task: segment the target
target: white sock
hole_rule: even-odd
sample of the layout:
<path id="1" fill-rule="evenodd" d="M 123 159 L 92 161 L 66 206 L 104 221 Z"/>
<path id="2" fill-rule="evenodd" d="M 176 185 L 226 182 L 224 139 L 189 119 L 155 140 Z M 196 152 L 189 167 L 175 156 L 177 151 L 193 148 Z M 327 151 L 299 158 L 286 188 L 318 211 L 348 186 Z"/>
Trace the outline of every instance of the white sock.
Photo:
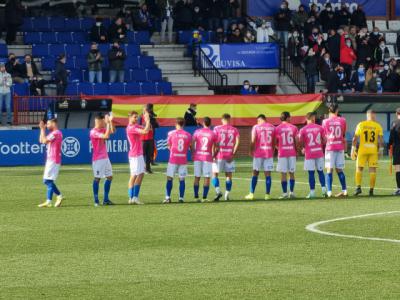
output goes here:
<path id="1" fill-rule="evenodd" d="M 225 197 L 229 196 L 230 191 L 229 193 L 229 191 L 225 191 Z"/>
<path id="2" fill-rule="evenodd" d="M 216 187 L 215 189 L 217 194 L 221 193 L 220 188 L 221 187 Z"/>

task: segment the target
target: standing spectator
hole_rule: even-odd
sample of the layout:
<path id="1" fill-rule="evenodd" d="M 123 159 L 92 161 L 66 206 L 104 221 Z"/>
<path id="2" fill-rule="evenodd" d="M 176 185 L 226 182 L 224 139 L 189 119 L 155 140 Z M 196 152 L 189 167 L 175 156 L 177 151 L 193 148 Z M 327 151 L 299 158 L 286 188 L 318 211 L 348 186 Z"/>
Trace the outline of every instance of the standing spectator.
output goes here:
<path id="1" fill-rule="evenodd" d="M 175 0 L 157 0 L 161 15 L 161 30 L 160 34 L 161 38 L 161 43 L 165 43 L 165 37 L 167 29 L 168 31 L 168 42 L 171 43 L 173 42 L 173 30 L 174 20 L 173 16 Z"/>
<path id="2" fill-rule="evenodd" d="M 127 29 L 128 31 L 127 26 L 124 22 L 122 17 L 117 17 L 114 22 L 110 25 L 108 32 L 108 37 L 109 41 L 113 41 L 124 42 L 126 39 Z"/>
<path id="3" fill-rule="evenodd" d="M 149 11 L 148 13 L 147 4 L 143 3 L 140 8 L 136 13 L 134 16 L 134 21 L 133 27 L 137 30 L 149 31 L 151 35 L 153 31 L 153 25 L 151 19 Z"/>
<path id="4" fill-rule="evenodd" d="M 193 21 L 192 9 L 191 5 L 190 0 L 179 0 L 176 5 L 175 8 L 175 16 L 174 18 L 176 22 L 176 26 L 178 30 L 191 30 L 193 25 L 192 21 Z"/>
<path id="5" fill-rule="evenodd" d="M 255 38 L 251 31 L 249 30 L 248 29 L 245 33 L 243 40 L 244 43 L 253 43 L 255 42 Z"/>
<path id="6" fill-rule="evenodd" d="M 95 23 L 92 27 L 90 33 L 90 40 L 93 42 L 100 43 L 104 43 L 108 42 L 107 34 L 107 30 L 103 24 L 102 25 L 102 21 L 100 18 L 96 18 L 96 22 Z"/>
<path id="7" fill-rule="evenodd" d="M 348 80 L 344 71 L 343 66 L 339 65 L 337 65 L 333 71 L 329 73 L 327 87 L 328 93 L 340 93 L 349 91 Z"/>
<path id="8" fill-rule="evenodd" d="M 315 86 L 318 81 L 318 59 L 315 52 L 314 52 L 313 48 L 309 48 L 307 54 L 304 59 L 303 61 L 305 66 L 305 70 L 307 81 L 307 93 L 315 93 Z"/>
<path id="9" fill-rule="evenodd" d="M 308 46 L 313 49 L 315 53 L 319 55 L 322 50 L 325 46 L 325 42 L 323 38 L 323 35 L 320 33 L 318 28 L 313 28 L 312 33 L 312 35 L 308 37 Z"/>
<path id="10" fill-rule="evenodd" d="M 98 51 L 98 47 L 97 43 L 92 43 L 90 52 L 87 54 L 87 58 L 89 75 L 89 83 L 93 83 L 97 80 L 98 84 L 102 82 L 102 65 L 104 60 L 99 50 Z"/>
<path id="11" fill-rule="evenodd" d="M 353 66 L 357 59 L 357 57 L 352 47 L 352 43 L 350 39 L 345 39 L 345 44 L 341 46 L 340 55 L 340 63 L 343 67 L 346 74 L 346 78 L 350 78 Z"/>
<path id="12" fill-rule="evenodd" d="M 317 22 L 318 22 L 319 18 L 319 10 L 318 6 L 314 3 L 310 6 L 310 10 L 308 15 L 310 16 L 308 17 L 314 17 Z"/>
<path id="13" fill-rule="evenodd" d="M 245 80 L 241 89 L 240 92 L 241 95 L 257 95 L 258 93 L 258 87 L 253 87 L 248 80 Z"/>
<path id="14" fill-rule="evenodd" d="M 124 82 L 124 77 L 125 73 L 124 68 L 124 64 L 126 57 L 125 51 L 123 50 L 118 42 L 114 42 L 112 48 L 110 49 L 108 53 L 109 67 L 109 75 L 110 83 L 117 82 Z"/>
<path id="15" fill-rule="evenodd" d="M 308 20 L 306 22 L 304 26 L 304 33 L 303 31 L 304 36 L 304 40 L 306 40 L 312 33 L 313 28 L 319 28 L 319 24 L 314 16 L 310 16 Z"/>
<path id="16" fill-rule="evenodd" d="M 2 112 L 3 104 L 3 100 L 5 103 L 7 115 L 7 124 L 11 126 L 11 116 L 12 118 L 11 111 L 11 87 L 13 83 L 12 78 L 10 74 L 6 72 L 6 69 L 4 63 L 0 63 L 0 125 L 2 125 L 2 118 L 3 114 Z"/>
<path id="17" fill-rule="evenodd" d="M 42 78 L 38 68 L 36 64 L 33 60 L 31 55 L 30 54 L 26 54 L 24 58 L 24 63 L 21 65 L 21 69 L 23 78 L 28 80 L 30 84 L 30 91 L 31 95 L 37 95 L 35 96 L 45 95 L 45 92 L 44 85 L 48 82 Z"/>
<path id="18" fill-rule="evenodd" d="M 274 32 L 272 28 L 271 27 L 271 23 L 269 22 L 263 21 L 260 27 L 257 28 L 257 43 L 265 43 L 270 42 L 270 37 L 274 35 Z"/>
<path id="19" fill-rule="evenodd" d="M 326 81 L 327 83 L 330 72 L 334 69 L 333 68 L 332 62 L 330 57 L 330 53 L 328 51 L 327 53 L 325 49 L 324 50 L 321 54 L 322 54 L 319 60 L 319 69 L 321 77 L 321 80 Z"/>
<path id="20" fill-rule="evenodd" d="M 307 21 L 308 17 L 309 18 L 304 5 L 300 5 L 297 11 L 293 14 L 292 21 L 293 27 L 297 30 L 302 31 L 304 30 L 304 26 Z"/>
<path id="21" fill-rule="evenodd" d="M 7 44 L 11 44 L 15 41 L 18 28 L 23 24 L 23 20 L 24 10 L 25 10 L 20 1 L 21 0 L 8 0 L 5 6 L 5 21 L 7 32 L 6 38 L 6 42 Z"/>
<path id="22" fill-rule="evenodd" d="M 239 6 L 237 0 L 222 0 L 222 9 L 223 27 L 225 31 L 227 31 L 231 23 L 236 21 L 237 14 L 237 10 Z"/>
<path id="23" fill-rule="evenodd" d="M 361 4 L 358 4 L 356 10 L 354 10 L 351 16 L 351 25 L 353 25 L 359 28 L 367 27 L 366 16 Z"/>
<path id="24" fill-rule="evenodd" d="M 366 73 L 365 66 L 362 64 L 360 64 L 355 72 L 353 72 L 350 82 L 350 86 L 353 92 L 363 92 L 364 90 L 366 79 Z"/>
<path id="25" fill-rule="evenodd" d="M 60 54 L 57 58 L 55 70 L 55 79 L 57 92 L 57 96 L 60 96 L 65 95 L 65 91 L 67 87 L 68 81 L 68 72 L 65 67 L 66 59 L 66 58 L 65 54 Z"/>
<path id="26" fill-rule="evenodd" d="M 206 26 L 205 27 L 205 22 L 203 13 L 202 9 L 200 5 L 195 5 L 194 4 L 192 13 L 193 17 L 193 28 L 204 31 Z"/>
<path id="27" fill-rule="evenodd" d="M 337 27 L 348 26 L 350 25 L 351 18 L 351 14 L 349 10 L 348 5 L 347 3 L 342 3 L 341 5 L 341 9 L 336 12 L 336 25 Z"/>
<path id="28" fill-rule="evenodd" d="M 153 108 L 153 104 L 149 103 L 143 109 L 143 114 L 139 121 L 139 125 L 144 125 L 144 115 L 148 113 L 150 120 L 150 124 L 151 124 L 149 132 L 141 137 L 142 141 L 143 151 L 144 158 L 146 166 L 146 172 L 152 175 L 151 165 L 154 161 L 154 152 L 155 146 L 154 141 L 155 129 L 159 127 L 159 125 L 156 119 L 157 115 L 154 112 Z"/>
<path id="29" fill-rule="evenodd" d="M 357 65 L 362 64 L 364 64 L 367 68 L 370 65 L 372 56 L 372 51 L 370 46 L 368 42 L 368 38 L 366 37 L 364 37 L 364 38 L 358 41 L 357 56 Z"/>
<path id="30" fill-rule="evenodd" d="M 350 26 L 349 30 L 348 39 L 350 39 L 352 43 L 352 46 L 355 52 L 357 52 L 357 28 L 354 26 Z"/>
<path id="31" fill-rule="evenodd" d="M 288 41 L 288 55 L 292 61 L 296 66 L 300 65 L 301 57 L 301 49 L 304 45 L 301 37 L 298 31 L 294 30 L 291 35 Z"/>
<path id="32" fill-rule="evenodd" d="M 228 38 L 228 43 L 243 43 L 243 38 L 242 36 L 239 28 L 236 28 L 233 32 Z"/>
<path id="33" fill-rule="evenodd" d="M 373 53 L 373 60 L 374 64 L 378 64 L 382 62 L 386 63 L 389 61 L 390 57 L 389 49 L 386 47 L 385 42 L 384 40 L 380 41 L 380 42 L 378 47 L 376 47 Z"/>
<path id="34" fill-rule="evenodd" d="M 290 26 L 291 18 L 291 13 L 288 7 L 288 3 L 285 1 L 283 1 L 278 12 L 274 16 L 276 32 L 277 32 L 277 37 L 281 44 L 282 43 L 286 48 L 288 45 L 288 34 L 290 30 L 291 24 Z"/>
<path id="35" fill-rule="evenodd" d="M 191 103 L 188 109 L 185 113 L 184 118 L 185 122 L 185 126 L 197 126 L 198 124 L 196 117 L 197 111 L 197 104 L 193 103 Z"/>
<path id="36" fill-rule="evenodd" d="M 222 44 L 227 42 L 227 40 L 226 36 L 222 27 L 218 27 L 220 28 L 217 28 L 216 33 L 213 37 L 213 43 Z"/>
<path id="37" fill-rule="evenodd" d="M 19 61 L 19 60 L 15 55 L 14 53 L 9 53 L 8 57 L 8 61 L 5 65 L 7 73 L 9 73 L 12 77 L 14 83 L 24 83 L 25 81 L 23 74 L 22 66 Z"/>
<path id="38" fill-rule="evenodd" d="M 340 48 L 341 40 L 340 36 L 336 31 L 335 29 L 331 29 L 329 32 L 329 34 L 326 45 L 327 45 L 327 49 L 330 54 L 330 57 L 333 63 L 339 63 L 340 59 Z"/>
<path id="39" fill-rule="evenodd" d="M 332 10 L 332 6 L 331 3 L 327 2 L 325 6 L 325 9 L 321 11 L 319 19 L 322 26 L 322 31 L 325 33 L 329 32 L 329 30 L 334 29 L 336 30 L 337 27 L 336 22 L 335 12 Z"/>
<path id="40" fill-rule="evenodd" d="M 221 0 L 208 0 L 208 4 L 206 6 L 206 13 L 208 17 L 208 30 L 216 30 L 220 25 L 220 21 L 222 9 L 222 5 Z"/>
<path id="41" fill-rule="evenodd" d="M 380 32 L 378 27 L 374 27 L 373 32 L 370 33 L 369 38 L 369 43 L 372 49 L 375 49 L 379 44 L 382 39 L 383 41 L 383 36 Z"/>

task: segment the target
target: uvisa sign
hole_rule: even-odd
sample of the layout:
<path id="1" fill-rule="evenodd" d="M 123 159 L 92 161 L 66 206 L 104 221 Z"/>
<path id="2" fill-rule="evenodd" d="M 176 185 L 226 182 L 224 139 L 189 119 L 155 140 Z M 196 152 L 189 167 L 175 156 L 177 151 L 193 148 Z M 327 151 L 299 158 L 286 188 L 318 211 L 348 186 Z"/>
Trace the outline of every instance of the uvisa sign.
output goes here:
<path id="1" fill-rule="evenodd" d="M 201 48 L 211 61 L 216 68 L 221 69 L 270 69 L 279 68 L 279 46 L 275 43 L 253 43 L 249 44 L 243 43 L 245 44 L 201 44 Z"/>
<path id="2" fill-rule="evenodd" d="M 0 132 L 0 166 L 35 165 L 44 165 L 46 154 L 46 146 L 39 143 L 39 130 L 4 130 Z M 62 164 L 89 164 L 92 160 L 92 145 L 89 138 L 90 129 L 63 129 L 62 158 Z M 125 128 L 118 128 L 117 130 L 106 143 L 110 159 L 112 163 L 128 163 L 129 142 L 127 141 Z M 156 135 L 155 135 L 157 151 L 157 161 L 162 162 L 168 161 L 169 156 L 169 152 L 167 148 L 167 136 L 169 131 L 173 129 L 172 127 L 162 127 L 156 130 Z M 189 128 L 190 133 L 194 130 Z"/>

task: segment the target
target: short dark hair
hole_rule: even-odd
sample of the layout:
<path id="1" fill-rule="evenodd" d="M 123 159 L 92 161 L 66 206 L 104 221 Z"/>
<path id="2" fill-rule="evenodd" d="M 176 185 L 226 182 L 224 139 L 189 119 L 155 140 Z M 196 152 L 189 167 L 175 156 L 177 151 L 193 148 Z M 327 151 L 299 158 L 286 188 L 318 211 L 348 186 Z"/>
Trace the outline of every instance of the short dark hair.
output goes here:
<path id="1" fill-rule="evenodd" d="M 328 107 L 329 113 L 337 113 L 339 108 L 337 103 L 331 103 Z"/>
<path id="2" fill-rule="evenodd" d="M 230 120 L 231 119 L 231 115 L 227 113 L 225 113 L 222 115 L 222 119 L 226 120 Z"/>
<path id="3" fill-rule="evenodd" d="M 183 118 L 179 117 L 177 118 L 176 119 L 176 124 L 180 126 L 180 127 L 184 127 L 185 123 L 185 120 Z"/>
<path id="4" fill-rule="evenodd" d="M 204 124 L 206 127 L 210 127 L 212 122 L 210 117 L 204 117 L 203 122 L 204 120 Z"/>
<path id="5" fill-rule="evenodd" d="M 129 116 L 138 115 L 138 112 L 136 111 L 132 111 L 127 115 Z"/>
<path id="6" fill-rule="evenodd" d="M 257 119 L 261 119 L 265 121 L 266 120 L 266 116 L 263 114 L 259 114 L 257 117 Z"/>
<path id="7" fill-rule="evenodd" d="M 105 118 L 104 114 L 100 113 L 96 115 L 95 118 L 97 120 L 101 120 L 105 119 Z"/>
<path id="8" fill-rule="evenodd" d="M 286 111 L 285 111 L 281 113 L 280 120 L 283 121 L 287 121 L 290 117 L 290 113 Z"/>
<path id="9" fill-rule="evenodd" d="M 312 118 L 317 116 L 317 114 L 314 110 L 313 112 L 310 112 L 306 114 L 306 118 L 307 120 L 311 120 Z"/>

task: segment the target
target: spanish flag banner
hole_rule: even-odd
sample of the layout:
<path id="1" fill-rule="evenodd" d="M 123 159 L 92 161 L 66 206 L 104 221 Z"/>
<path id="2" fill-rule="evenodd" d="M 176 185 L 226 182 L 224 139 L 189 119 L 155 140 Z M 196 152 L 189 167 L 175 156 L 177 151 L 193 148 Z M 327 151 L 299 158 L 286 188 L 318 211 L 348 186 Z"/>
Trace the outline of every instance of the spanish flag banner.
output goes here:
<path id="1" fill-rule="evenodd" d="M 265 114 L 269 122 L 278 125 L 281 112 L 286 111 L 290 112 L 293 124 L 300 124 L 304 123 L 304 116 L 309 112 L 315 111 L 322 103 L 322 94 L 300 94 L 298 95 L 260 95 L 246 96 L 226 95 L 204 96 L 102 96 L 101 98 L 107 98 L 112 99 L 112 110 L 116 125 L 123 126 L 127 124 L 128 113 L 132 111 L 136 111 L 140 114 L 145 104 L 150 103 L 154 103 L 154 111 L 157 115 L 157 120 L 161 126 L 174 126 L 176 117 L 183 117 L 190 103 L 197 103 L 197 113 L 196 117 L 200 120 L 206 116 L 211 117 L 214 121 L 219 120 L 223 113 L 229 113 L 232 117 L 232 123 L 236 126 L 251 126 L 255 124 L 255 118 L 260 114 Z M 96 96 L 86 97 L 86 99 L 95 99 L 100 97 Z"/>

